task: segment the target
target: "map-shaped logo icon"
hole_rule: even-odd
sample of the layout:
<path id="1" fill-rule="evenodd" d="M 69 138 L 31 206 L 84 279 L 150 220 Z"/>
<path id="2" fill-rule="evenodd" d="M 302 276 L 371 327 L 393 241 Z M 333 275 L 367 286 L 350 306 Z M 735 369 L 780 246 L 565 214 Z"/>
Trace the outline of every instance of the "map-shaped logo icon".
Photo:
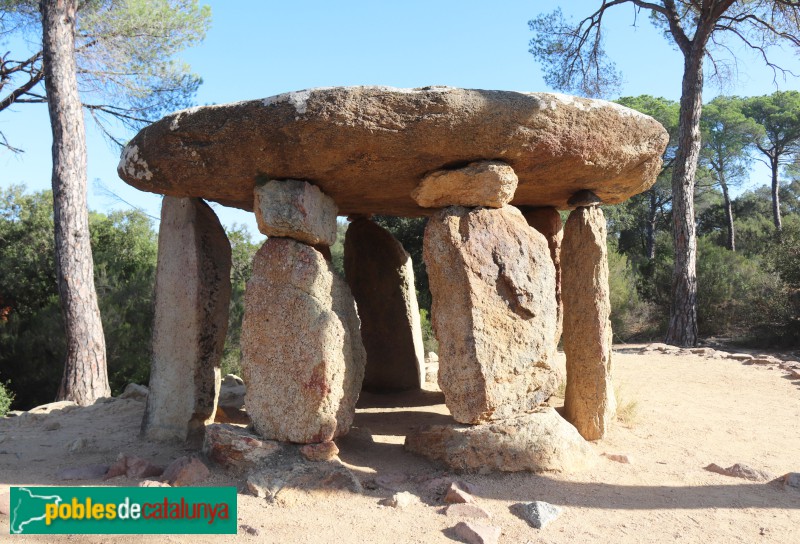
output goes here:
<path id="1" fill-rule="evenodd" d="M 51 504 L 59 505 L 63 500 L 61 496 L 57 495 L 40 495 L 33 493 L 30 489 L 23 487 L 16 488 L 17 492 L 12 494 L 10 524 L 10 530 L 11 534 L 22 534 L 36 526 L 45 525 L 46 511 L 46 505 Z"/>

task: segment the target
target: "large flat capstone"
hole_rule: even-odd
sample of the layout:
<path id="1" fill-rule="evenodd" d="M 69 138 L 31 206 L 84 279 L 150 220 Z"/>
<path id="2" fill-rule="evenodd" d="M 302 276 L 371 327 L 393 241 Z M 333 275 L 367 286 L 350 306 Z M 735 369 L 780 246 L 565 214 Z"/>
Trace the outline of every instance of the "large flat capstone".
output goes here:
<path id="1" fill-rule="evenodd" d="M 347 87 L 304 90 L 256 100 L 178 111 L 143 129 L 125 148 L 117 171 L 124 181 L 142 190 L 179 197 L 194 196 L 249 210 L 253 207 L 253 190 L 256 184 L 272 179 L 308 180 L 334 199 L 341 215 L 374 213 L 405 216 L 428 215 L 436 210 L 420 207 L 410 195 L 427 175 L 436 171 L 460 168 L 475 161 L 498 160 L 511 165 L 519 180 L 512 204 L 569 208 L 567 201 L 576 191 L 590 189 L 605 203 L 618 203 L 654 184 L 668 137 L 662 126 L 652 118 L 610 102 L 553 94 L 447 88 L 396 89 L 384 87 Z"/>

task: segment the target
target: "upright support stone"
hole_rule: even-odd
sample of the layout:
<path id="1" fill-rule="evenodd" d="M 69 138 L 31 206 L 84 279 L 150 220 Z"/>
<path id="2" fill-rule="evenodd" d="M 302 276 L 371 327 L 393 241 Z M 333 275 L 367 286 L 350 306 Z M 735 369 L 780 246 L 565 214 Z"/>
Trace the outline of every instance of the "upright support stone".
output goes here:
<path id="1" fill-rule="evenodd" d="M 214 420 L 220 383 L 220 363 L 227 331 L 230 296 L 231 247 L 220 222 L 209 206 L 197 198 L 163 197 L 159 236 L 153 331 L 150 386 L 142 427 L 143 435 L 149 439 L 162 440 L 202 438 L 205 424 Z"/>
<path id="2" fill-rule="evenodd" d="M 610 306 L 606 236 L 606 224 L 602 210 L 598 207 L 579 207 L 571 213 L 566 223 L 562 250 L 564 322 L 563 345 L 566 354 L 567 378 L 565 397 L 565 416 L 578 430 L 586 440 L 602 439 L 615 416 L 616 404 L 611 377 L 611 361 L 612 333 L 610 321 Z"/>
<path id="3" fill-rule="evenodd" d="M 420 388 L 425 378 L 424 353 L 419 310 L 416 295 L 411 257 L 391 233 L 367 218 L 358 218 L 351 222 L 348 228 L 344 245 L 344 266 L 347 280 L 356 302 L 361 323 L 361 336 L 367 356 L 367 360 L 363 388 L 372 391 L 395 391 Z"/>
<path id="4" fill-rule="evenodd" d="M 433 300 L 432 315 L 434 328 L 439 344 L 439 383 L 453 417 L 461 423 L 475 423 L 512 417 L 533 411 L 551 395 L 557 386 L 557 374 L 549 362 L 553 354 L 556 323 L 555 270 L 545 238 L 529 226 L 520 212 L 511 205 L 499 209 L 450 207 L 440 211 L 429 220 L 424 239 L 424 257 L 428 272 Z"/>
<path id="5" fill-rule="evenodd" d="M 556 286 L 555 295 L 557 303 L 557 326 L 555 340 L 556 345 L 561 337 L 563 326 L 563 311 L 561 277 L 562 273 L 560 252 L 563 236 L 563 224 L 558 210 L 552 207 L 541 207 L 522 209 L 523 214 L 529 225 L 545 236 L 555 268 L 556 278 Z"/>
<path id="6" fill-rule="evenodd" d="M 359 331 L 359 321 L 351 291 L 318 250 L 289 238 L 272 237 L 266 241 L 254 257 L 252 277 L 247 285 L 241 340 L 243 375 L 247 388 L 245 404 L 256 431 L 265 438 L 300 443 L 317 443 L 331 440 L 349 431 L 362 383 L 366 358 Z"/>

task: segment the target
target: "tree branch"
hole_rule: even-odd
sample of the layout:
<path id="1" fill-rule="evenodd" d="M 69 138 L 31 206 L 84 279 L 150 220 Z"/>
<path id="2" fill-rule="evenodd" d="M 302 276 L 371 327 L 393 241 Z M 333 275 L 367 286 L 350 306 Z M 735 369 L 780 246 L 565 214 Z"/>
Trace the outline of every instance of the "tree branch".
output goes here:
<path id="1" fill-rule="evenodd" d="M 650 2 L 645 1 L 641 0 L 631 0 L 633 4 L 640 8 L 649 9 L 656 12 L 660 13 L 668 17 L 667 11 L 664 6 Z"/>
<path id="2" fill-rule="evenodd" d="M 0 64 L 0 77 L 5 80 L 8 76 L 19 71 L 25 71 L 30 74 L 32 70 L 26 70 L 27 67 L 31 66 L 41 59 L 42 51 L 40 51 L 25 61 L 18 61 L 2 59 L 2 64 Z M 7 68 L 5 67 L 10 64 L 14 64 L 13 68 Z"/>
<path id="3" fill-rule="evenodd" d="M 10 145 L 4 134 L 0 131 L 0 147 L 4 147 L 13 153 L 22 153 L 23 151 L 22 149 L 16 148 Z"/>
<path id="4" fill-rule="evenodd" d="M 40 71 L 33 75 L 28 82 L 15 89 L 0 101 L 0 111 L 4 110 L 16 101 L 20 97 L 29 91 L 44 79 L 44 73 Z"/>
<path id="5" fill-rule="evenodd" d="M 106 113 L 115 117 L 132 121 L 145 123 L 149 122 L 149 119 L 138 117 L 124 113 L 127 111 L 133 111 L 129 108 L 123 108 L 109 105 L 105 105 L 83 104 L 84 107 L 92 112 L 98 112 Z"/>
<path id="6" fill-rule="evenodd" d="M 738 29 L 730 25 L 716 25 L 714 31 L 729 32 L 742 41 L 746 46 L 759 54 L 766 66 L 770 68 L 773 72 L 773 83 L 777 84 L 777 75 L 779 72 L 785 76 L 787 75 L 797 76 L 792 70 L 784 68 L 770 61 L 766 46 L 754 43 Z M 800 40 L 796 37 L 792 36 L 792 41 L 800 47 Z"/>
<path id="7" fill-rule="evenodd" d="M 673 0 L 663 0 L 665 11 L 663 12 L 666 18 L 670 32 L 679 48 L 686 58 L 690 55 L 692 43 L 686 34 L 682 24 L 680 16 Z"/>

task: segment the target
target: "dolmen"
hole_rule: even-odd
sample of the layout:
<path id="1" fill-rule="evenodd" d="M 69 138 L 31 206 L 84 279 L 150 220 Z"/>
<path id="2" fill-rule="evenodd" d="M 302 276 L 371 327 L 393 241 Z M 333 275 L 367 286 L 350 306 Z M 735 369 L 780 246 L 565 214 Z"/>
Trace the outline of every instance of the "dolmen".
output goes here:
<path id="1" fill-rule="evenodd" d="M 654 184 L 668 137 L 663 127 L 650 117 L 609 102 L 555 94 L 428 87 L 417 89 L 349 87 L 303 90 L 264 99 L 181 110 L 143 129 L 125 148 L 117 171 L 123 180 L 139 189 L 164 195 L 160 232 L 150 393 L 142 426 L 144 436 L 159 440 L 196 438 L 214 418 L 230 294 L 230 245 L 208 201 L 255 212 L 259 230 L 268 237 L 256 255 L 246 293 L 241 345 L 247 409 L 256 432 L 265 439 L 302 444 L 323 444 L 349 432 L 360 390 L 395 391 L 420 388 L 426 376 L 412 264 L 407 251 L 371 216 L 428 217 L 423 246 L 432 299 L 432 323 L 439 346 L 439 384 L 454 423 L 418 428 L 407 435 L 406 448 L 464 470 L 571 470 L 586 465 L 594 454 L 586 441 L 603 438 L 615 416 L 605 219 L 599 204 L 616 204 Z M 559 339 L 568 358 L 563 416 L 545 404 L 563 381 L 553 363 Z M 333 270 L 330 252 L 341 216 L 351 220 L 344 243 L 345 280 Z"/>

